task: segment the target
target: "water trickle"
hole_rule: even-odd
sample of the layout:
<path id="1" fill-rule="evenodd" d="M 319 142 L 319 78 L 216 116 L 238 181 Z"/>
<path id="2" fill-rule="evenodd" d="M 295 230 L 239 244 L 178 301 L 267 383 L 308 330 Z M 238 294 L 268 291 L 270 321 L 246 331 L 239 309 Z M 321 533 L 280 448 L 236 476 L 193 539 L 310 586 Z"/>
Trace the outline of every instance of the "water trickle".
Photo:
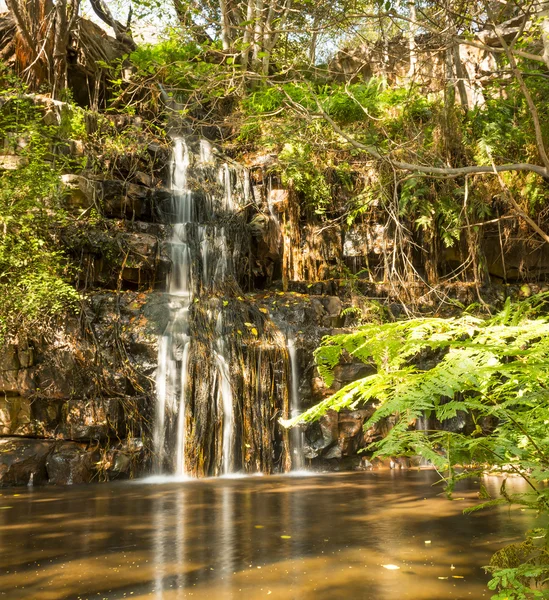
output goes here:
<path id="1" fill-rule="evenodd" d="M 205 163 L 213 163 L 215 159 L 214 158 L 213 153 L 212 146 L 209 141 L 204 139 L 200 139 L 200 162 L 204 164 Z"/>
<path id="2" fill-rule="evenodd" d="M 228 163 L 224 163 L 220 170 L 219 177 L 220 182 L 223 186 L 224 190 L 223 206 L 224 212 L 230 213 L 235 211 L 235 206 L 233 200 L 232 187 L 231 174 Z"/>
<path id="3" fill-rule="evenodd" d="M 294 337 L 288 336 L 287 343 L 290 361 L 291 379 L 290 410 L 290 414 L 291 418 L 298 417 L 301 413 L 299 386 L 299 370 Z M 290 430 L 291 463 L 293 471 L 299 471 L 304 469 L 304 434 L 300 427 L 295 427 Z"/>

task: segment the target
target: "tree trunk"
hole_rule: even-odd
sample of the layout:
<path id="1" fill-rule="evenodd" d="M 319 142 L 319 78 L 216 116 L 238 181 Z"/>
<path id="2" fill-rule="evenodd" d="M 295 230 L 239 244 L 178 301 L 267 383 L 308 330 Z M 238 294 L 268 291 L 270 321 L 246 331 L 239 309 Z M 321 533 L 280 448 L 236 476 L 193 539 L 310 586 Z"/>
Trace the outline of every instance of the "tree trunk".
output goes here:
<path id="1" fill-rule="evenodd" d="M 417 18 L 415 0 L 413 0 L 409 2 L 410 20 L 410 25 L 408 34 L 409 56 L 409 68 L 407 77 L 409 81 L 413 81 L 416 73 L 417 59 L 416 42 L 417 28 L 418 30 L 417 22 Z"/>
<path id="2" fill-rule="evenodd" d="M 221 34 L 222 46 L 224 51 L 229 51 L 231 44 L 231 32 L 230 21 L 229 8 L 227 0 L 219 0 L 219 3 L 221 15 Z"/>

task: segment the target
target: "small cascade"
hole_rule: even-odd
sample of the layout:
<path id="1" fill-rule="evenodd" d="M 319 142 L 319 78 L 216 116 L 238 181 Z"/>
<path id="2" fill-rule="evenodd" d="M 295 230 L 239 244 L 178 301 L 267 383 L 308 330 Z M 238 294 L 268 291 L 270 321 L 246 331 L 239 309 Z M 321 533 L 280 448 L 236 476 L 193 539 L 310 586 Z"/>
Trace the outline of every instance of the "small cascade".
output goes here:
<path id="1" fill-rule="evenodd" d="M 423 413 L 418 418 L 417 416 L 415 424 L 415 428 L 417 431 L 421 431 L 427 433 L 429 429 L 429 417 Z"/>
<path id="2" fill-rule="evenodd" d="M 167 248 L 172 264 L 167 286 L 170 317 L 165 330 L 158 343 L 157 400 L 153 433 L 155 473 L 200 476 L 245 472 L 254 473 L 290 469 L 288 435 L 273 426 L 278 415 L 289 413 L 289 368 L 284 337 L 268 316 L 243 297 L 251 279 L 251 233 L 246 223 L 244 210 L 251 196 L 249 175 L 239 167 L 227 162 L 220 162 L 210 143 L 202 139 L 197 143 L 175 136 L 171 169 L 172 209 L 166 220 L 173 228 Z"/>
<path id="3" fill-rule="evenodd" d="M 298 417 L 301 413 L 299 386 L 299 370 L 295 342 L 294 338 L 289 335 L 287 341 L 290 364 L 291 394 L 290 392 L 290 418 Z M 295 427 L 290 430 L 291 467 L 293 471 L 299 471 L 303 470 L 305 466 L 304 457 L 304 433 L 300 427 Z"/>

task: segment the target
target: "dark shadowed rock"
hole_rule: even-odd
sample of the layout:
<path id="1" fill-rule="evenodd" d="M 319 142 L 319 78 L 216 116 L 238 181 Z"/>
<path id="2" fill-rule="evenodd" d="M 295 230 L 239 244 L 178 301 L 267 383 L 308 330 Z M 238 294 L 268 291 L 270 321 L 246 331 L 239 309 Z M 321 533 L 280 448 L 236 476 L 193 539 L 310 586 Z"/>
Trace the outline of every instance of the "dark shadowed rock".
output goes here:
<path id="1" fill-rule="evenodd" d="M 54 441 L 18 438 L 0 438 L 0 486 L 37 484 L 44 483 L 47 479 L 47 472 L 46 467 L 47 459 L 54 447 Z"/>
<path id="2" fill-rule="evenodd" d="M 94 464 L 97 458 L 96 453 L 93 449 L 87 449 L 85 445 L 72 442 L 62 442 L 56 444 L 55 449 L 48 457 L 46 463 L 47 474 L 50 484 L 67 485 L 86 483 L 90 482 L 94 474 L 93 469 Z"/>

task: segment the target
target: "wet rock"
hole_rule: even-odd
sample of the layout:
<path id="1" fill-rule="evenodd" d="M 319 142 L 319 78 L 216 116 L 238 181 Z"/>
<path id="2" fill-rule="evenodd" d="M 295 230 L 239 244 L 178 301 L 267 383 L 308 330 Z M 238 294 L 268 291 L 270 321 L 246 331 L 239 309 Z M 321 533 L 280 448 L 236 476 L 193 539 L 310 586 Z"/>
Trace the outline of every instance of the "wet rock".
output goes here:
<path id="1" fill-rule="evenodd" d="M 325 448 L 329 446 L 338 439 L 339 430 L 338 425 L 339 417 L 337 412 L 333 410 L 329 410 L 325 415 L 323 415 L 319 421 L 320 427 L 322 434 L 322 447 Z"/>
<path id="2" fill-rule="evenodd" d="M 62 442 L 56 444 L 55 449 L 47 458 L 46 463 L 46 467 L 48 478 L 50 483 L 58 485 L 68 485 L 85 483 L 89 483 L 94 475 L 93 466 L 97 459 L 97 453 L 92 449 L 87 449 L 85 445 L 72 442 Z"/>
<path id="3" fill-rule="evenodd" d="M 336 445 L 327 450 L 323 455 L 323 458 L 328 459 L 338 459 L 342 458 L 343 455 L 341 447 L 338 445 Z"/>
<path id="4" fill-rule="evenodd" d="M 352 457 L 333 458 L 329 459 L 325 458 L 318 458 L 313 460 L 311 464 L 312 470 L 317 471 L 339 472 L 350 471 L 360 471 L 369 470 L 368 464 L 362 457 L 356 456 L 350 456 Z"/>
<path id="5" fill-rule="evenodd" d="M 126 281 L 138 284 L 154 281 L 155 276 L 156 258 L 158 250 L 158 240 L 155 236 L 143 233 L 127 233 L 122 236 L 123 243 L 126 250 L 125 260 L 123 261 L 122 278 Z"/>
<path id="6" fill-rule="evenodd" d="M 338 434 L 338 445 L 343 456 L 349 456 L 355 454 L 364 444 L 363 427 L 365 419 L 370 415 L 372 411 L 364 410 L 358 410 L 354 411 L 342 411 L 339 413 Z"/>
<path id="7" fill-rule="evenodd" d="M 306 458 L 312 459 L 317 457 L 326 449 L 334 445 L 338 439 L 338 415 L 336 411 L 330 410 L 317 421 L 311 424 L 307 427 L 305 435 L 304 454 Z"/>
<path id="8" fill-rule="evenodd" d="M 38 484 L 46 482 L 47 476 L 46 464 L 48 456 L 52 452 L 54 445 L 52 441 L 18 438 L 0 438 L 0 486 Z"/>
<path id="9" fill-rule="evenodd" d="M 151 219 L 159 221 L 164 221 L 166 216 L 172 214 L 173 210 L 172 205 L 172 195 L 171 191 L 165 188 L 157 188 L 151 190 L 150 199 L 150 203 Z"/>
<path id="10" fill-rule="evenodd" d="M 117 444 L 107 453 L 104 468 L 106 475 L 109 480 L 126 478 L 139 475 L 145 471 L 144 450 L 144 444 L 140 438 L 129 438 Z"/>

